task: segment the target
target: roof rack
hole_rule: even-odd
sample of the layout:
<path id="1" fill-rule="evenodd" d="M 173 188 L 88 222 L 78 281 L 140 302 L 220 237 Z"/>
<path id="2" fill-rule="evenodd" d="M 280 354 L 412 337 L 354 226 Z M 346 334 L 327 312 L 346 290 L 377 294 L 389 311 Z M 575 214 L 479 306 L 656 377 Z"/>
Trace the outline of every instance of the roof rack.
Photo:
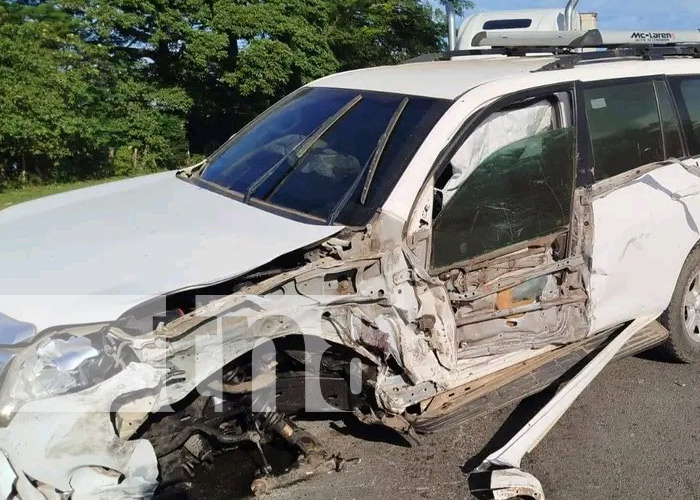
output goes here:
<path id="1" fill-rule="evenodd" d="M 586 31 L 524 31 L 518 32 L 501 30 L 483 31 L 477 34 L 470 44 L 474 47 L 526 47 L 530 48 L 541 47 L 565 49 L 606 48 L 640 46 L 659 46 L 693 44 L 700 44 L 700 30 L 664 31 L 645 32 L 641 31 L 603 31 L 595 29 Z"/>
<path id="2" fill-rule="evenodd" d="M 449 51 L 439 54 L 428 54 L 411 59 L 407 63 L 451 60 L 456 57 L 494 55 L 502 55 L 515 57 L 539 54 L 550 54 L 556 56 L 556 60 L 537 71 L 572 68 L 581 61 L 593 61 L 609 59 L 638 57 L 647 60 L 659 60 L 668 57 L 687 57 L 700 58 L 700 30 L 692 30 L 677 32 L 635 32 L 590 30 L 588 31 L 562 31 L 550 32 L 536 31 L 515 33 L 511 31 L 491 31 L 478 33 L 472 42 L 472 46 L 480 46 L 485 48 Z"/>
<path id="3" fill-rule="evenodd" d="M 693 45 L 671 46 L 661 47 L 655 46 L 622 47 L 590 52 L 583 52 L 563 54 L 558 54 L 555 61 L 544 66 L 536 71 L 543 71 L 565 69 L 569 69 L 575 67 L 578 63 L 586 61 L 596 61 L 608 59 L 638 57 L 644 60 L 662 60 L 668 57 L 687 57 L 700 58 L 700 44 Z"/>

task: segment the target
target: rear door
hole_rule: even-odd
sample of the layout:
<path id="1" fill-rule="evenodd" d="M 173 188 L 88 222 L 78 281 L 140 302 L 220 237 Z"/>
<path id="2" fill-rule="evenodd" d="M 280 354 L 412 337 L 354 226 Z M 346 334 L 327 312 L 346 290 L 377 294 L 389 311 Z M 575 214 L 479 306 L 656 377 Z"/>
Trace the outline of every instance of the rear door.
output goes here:
<path id="1" fill-rule="evenodd" d="M 689 159 L 688 140 L 681 126 L 679 108 L 673 98 L 668 81 L 663 77 L 581 84 L 577 90 L 579 113 L 586 123 L 587 138 L 584 159 L 593 183 L 585 198 L 593 215 L 587 233 L 590 248 L 589 307 L 592 331 L 597 332 L 647 314 L 659 314 L 667 307 L 680 270 L 687 255 L 700 236 L 700 177 L 676 159 Z"/>

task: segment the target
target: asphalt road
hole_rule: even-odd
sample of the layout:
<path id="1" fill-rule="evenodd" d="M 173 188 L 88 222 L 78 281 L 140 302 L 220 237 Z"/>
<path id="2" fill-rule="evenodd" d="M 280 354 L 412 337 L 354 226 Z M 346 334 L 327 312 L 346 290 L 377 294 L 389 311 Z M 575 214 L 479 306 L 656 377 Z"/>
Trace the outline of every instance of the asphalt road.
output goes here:
<path id="1" fill-rule="evenodd" d="M 523 469 L 535 475 L 543 484 L 548 500 L 663 499 L 700 500 L 700 365 L 691 366 L 658 361 L 647 355 L 620 361 L 606 368 L 534 451 L 524 460 Z M 421 447 L 409 447 L 403 439 L 390 433 L 341 423 L 313 422 L 303 426 L 316 433 L 330 451 L 342 453 L 343 458 L 360 458 L 341 472 L 314 477 L 302 483 L 270 493 L 266 500 L 295 500 L 472 499 L 463 470 L 472 470 L 490 452 L 504 444 L 552 395 L 543 394 L 459 428 L 424 437 Z M 212 484 L 208 500 L 231 499 L 225 479 Z"/>

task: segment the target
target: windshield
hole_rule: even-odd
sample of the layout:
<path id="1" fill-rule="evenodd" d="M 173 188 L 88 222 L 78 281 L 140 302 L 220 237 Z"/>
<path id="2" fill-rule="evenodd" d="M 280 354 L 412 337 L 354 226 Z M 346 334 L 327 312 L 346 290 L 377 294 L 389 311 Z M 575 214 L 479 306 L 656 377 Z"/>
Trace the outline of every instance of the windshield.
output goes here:
<path id="1" fill-rule="evenodd" d="M 418 148 L 450 103 L 445 100 L 385 93 L 325 88 L 304 88 L 279 102 L 231 139 L 210 158 L 199 178 L 238 194 L 246 202 L 254 204 L 261 202 L 310 216 L 330 224 L 337 222 L 352 226 L 365 225 L 386 199 Z"/>

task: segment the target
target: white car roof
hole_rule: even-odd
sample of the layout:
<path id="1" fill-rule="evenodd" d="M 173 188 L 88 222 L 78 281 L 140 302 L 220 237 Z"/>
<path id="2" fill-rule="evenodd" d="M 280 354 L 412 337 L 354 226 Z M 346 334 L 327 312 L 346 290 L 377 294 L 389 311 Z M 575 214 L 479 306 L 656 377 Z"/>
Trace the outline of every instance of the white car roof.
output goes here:
<path id="1" fill-rule="evenodd" d="M 541 56 L 512 57 L 500 56 L 466 56 L 448 61 L 425 62 L 370 68 L 335 74 L 310 83 L 311 87 L 326 87 L 388 92 L 447 99 L 456 99 L 471 89 L 486 83 L 527 74 L 539 69 L 557 59 L 553 55 Z M 700 73 L 700 61 L 696 59 L 670 58 L 665 60 L 651 61 L 643 61 L 639 59 L 613 59 L 583 62 L 572 69 L 564 70 L 554 70 L 541 73 L 543 82 L 550 79 L 543 75 L 557 73 L 565 79 L 572 80 L 581 79 L 585 81 L 625 76 L 634 77 L 656 73 L 664 74 L 685 73 L 690 71 Z"/>
<path id="2" fill-rule="evenodd" d="M 448 99 L 455 99 L 470 89 L 487 82 L 518 74 L 527 73 L 540 68 L 555 60 L 553 56 L 536 57 L 472 56 L 456 60 L 406 64 L 362 69 L 331 75 L 311 83 L 308 86 L 379 91 Z"/>

